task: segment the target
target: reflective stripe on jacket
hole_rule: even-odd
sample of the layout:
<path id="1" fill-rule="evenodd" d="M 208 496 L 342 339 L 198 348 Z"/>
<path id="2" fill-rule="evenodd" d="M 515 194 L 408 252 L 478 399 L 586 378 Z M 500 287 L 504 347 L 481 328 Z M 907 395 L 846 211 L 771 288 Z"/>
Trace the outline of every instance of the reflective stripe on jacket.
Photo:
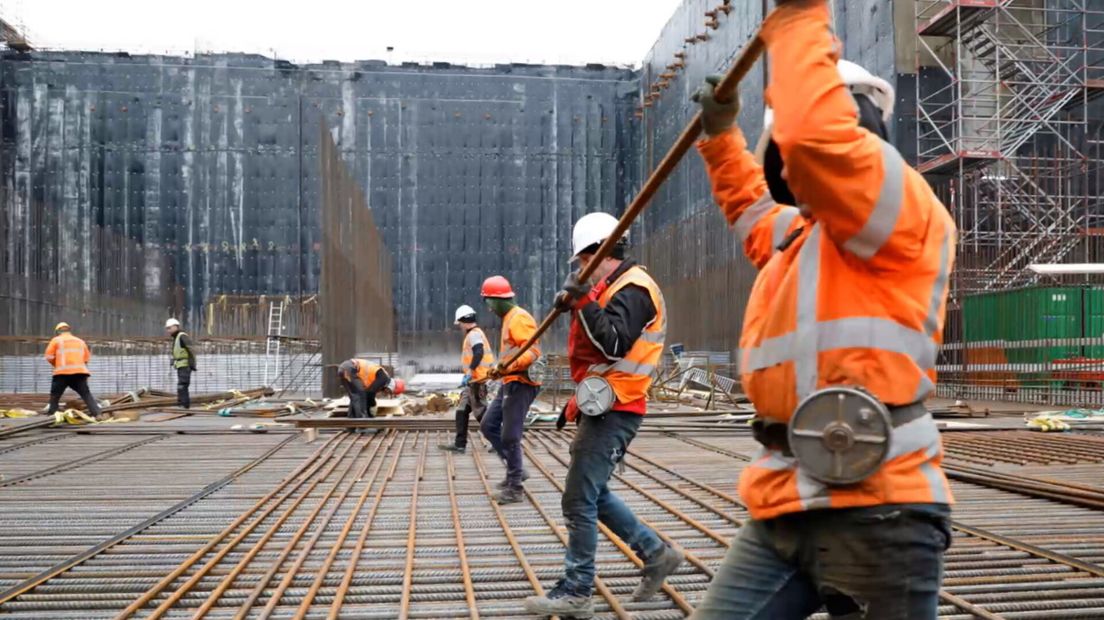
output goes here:
<path id="1" fill-rule="evenodd" d="M 518 306 L 514 306 L 503 318 L 503 326 L 501 331 L 499 357 L 503 361 L 509 359 L 536 331 L 537 325 L 532 315 L 525 310 Z M 534 343 L 516 362 L 506 369 L 507 374 L 503 375 L 502 382 L 507 383 L 518 381 L 531 385 L 540 385 L 528 378 L 523 372 L 540 357 L 539 343 Z"/>
<path id="2" fill-rule="evenodd" d="M 481 328 L 476 327 L 468 331 L 464 337 L 461 364 L 465 375 L 471 375 L 471 381 L 477 383 L 485 381 L 491 368 L 495 365 L 494 357 L 488 340 Z M 478 366 L 473 371 L 471 367 L 473 359 L 473 348 L 476 341 L 483 344 L 483 354 Z"/>
<path id="3" fill-rule="evenodd" d="M 175 369 L 188 368 L 190 365 L 190 352 L 182 343 L 182 339 L 186 334 L 182 330 L 174 336 L 172 353 L 173 361 L 173 365 Z"/>
<path id="4" fill-rule="evenodd" d="M 784 5 L 769 17 L 762 31 L 772 65 L 768 97 L 775 113 L 773 137 L 778 144 L 793 194 L 808 202 L 808 220 L 791 206 L 777 205 L 770 198 L 763 175 L 738 130 L 699 142 L 718 204 L 741 238 L 748 258 L 760 269 L 746 307 L 739 357 L 741 382 L 759 415 L 787 423 L 799 401 L 817 389 L 833 385 L 861 385 L 889 405 L 905 405 L 926 399 L 934 390 L 936 350 L 941 342 L 949 273 L 953 262 L 956 230 L 952 219 L 920 174 L 906 164 L 892 146 L 858 126 L 855 105 L 836 68 L 836 47 L 826 5 Z M 941 468 L 942 446 L 932 417 L 926 415 L 893 430 L 888 459 L 877 473 L 855 486 L 830 489 L 800 471 L 793 459 L 767 449 L 742 472 L 739 490 L 754 519 L 766 519 L 802 510 L 900 503 L 951 503 L 950 491 Z M 797 234 L 781 252 L 776 246 L 792 234 Z"/>
<path id="5" fill-rule="evenodd" d="M 81 339 L 67 332 L 54 337 L 49 343 L 45 352 L 45 358 L 54 368 L 52 375 L 67 375 L 90 374 L 86 365 L 90 358 L 90 351 L 85 342 Z"/>
<path id="6" fill-rule="evenodd" d="M 621 359 L 609 360 L 591 365 L 588 369 L 588 375 L 602 375 L 610 384 L 617 396 L 619 405 L 644 404 L 663 350 L 666 330 L 666 312 L 664 299 L 658 285 L 642 267 L 634 266 L 626 271 L 597 297 L 597 303 L 604 308 L 617 293 L 627 286 L 638 286 L 648 292 L 656 312 L 655 316 Z M 644 407 L 639 407 L 640 411 L 633 412 L 644 413 Z"/>

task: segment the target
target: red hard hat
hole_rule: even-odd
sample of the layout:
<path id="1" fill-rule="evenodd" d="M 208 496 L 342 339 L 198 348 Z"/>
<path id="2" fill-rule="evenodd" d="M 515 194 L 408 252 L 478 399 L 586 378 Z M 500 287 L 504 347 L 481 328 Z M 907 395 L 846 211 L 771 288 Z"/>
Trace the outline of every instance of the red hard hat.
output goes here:
<path id="1" fill-rule="evenodd" d="M 403 379 L 395 378 L 394 383 L 393 394 L 397 396 L 403 394 L 405 391 L 405 383 Z"/>
<path id="2" fill-rule="evenodd" d="M 481 293 L 482 297 L 503 298 L 513 298 L 515 295 L 508 280 L 502 276 L 495 275 L 490 277 L 485 280 L 482 286 Z"/>

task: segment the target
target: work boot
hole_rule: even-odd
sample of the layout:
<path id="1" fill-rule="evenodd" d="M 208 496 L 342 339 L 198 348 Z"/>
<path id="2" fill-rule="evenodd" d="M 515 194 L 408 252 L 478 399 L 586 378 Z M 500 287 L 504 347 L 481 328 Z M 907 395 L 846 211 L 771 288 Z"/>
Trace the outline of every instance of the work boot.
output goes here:
<path id="1" fill-rule="evenodd" d="M 633 593 L 632 601 L 645 601 L 651 599 L 662 587 L 666 578 L 673 573 L 685 559 L 683 552 L 665 544 L 662 550 L 646 562 L 642 571 L 642 580 Z"/>
<path id="2" fill-rule="evenodd" d="M 462 454 L 466 453 L 466 447 L 454 445 L 456 444 L 440 444 L 437 446 L 439 450 L 447 451 Z"/>
<path id="3" fill-rule="evenodd" d="M 528 612 L 544 616 L 559 616 L 565 618 L 589 618 L 595 615 L 591 596 L 576 595 L 566 588 L 564 580 L 560 580 L 546 595 L 538 596 L 530 596 L 525 599 L 524 606 Z"/>
<path id="4" fill-rule="evenodd" d="M 522 502 L 524 498 L 524 493 L 521 486 L 514 487 L 506 487 L 494 495 L 494 499 L 501 505 L 517 503 Z"/>
<path id="5" fill-rule="evenodd" d="M 502 490 L 509 487 L 509 481 L 508 476 L 494 486 L 499 489 Z M 523 467 L 521 477 L 521 482 L 523 483 L 529 479 L 530 475 L 528 471 Z"/>

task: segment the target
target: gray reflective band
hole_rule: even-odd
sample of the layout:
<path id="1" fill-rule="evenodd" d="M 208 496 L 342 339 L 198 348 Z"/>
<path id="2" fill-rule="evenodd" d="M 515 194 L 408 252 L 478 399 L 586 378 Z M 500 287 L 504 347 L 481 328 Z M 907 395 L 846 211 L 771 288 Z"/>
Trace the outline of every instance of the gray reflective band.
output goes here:
<path id="1" fill-rule="evenodd" d="M 657 331 L 651 332 L 646 331 L 641 333 L 639 339 L 646 342 L 658 344 L 662 344 L 665 340 L 665 330 L 661 330 Z"/>
<path id="2" fill-rule="evenodd" d="M 791 207 L 787 206 L 782 208 L 775 218 L 772 229 L 772 239 L 771 248 L 776 249 L 784 241 L 790 226 L 794 219 L 801 212 L 795 207 Z"/>
<path id="3" fill-rule="evenodd" d="M 587 371 L 594 374 L 603 374 L 610 371 L 615 371 L 627 374 L 650 376 L 655 370 L 655 365 L 634 362 L 622 359 L 609 364 L 596 364 L 591 366 Z"/>
<path id="4" fill-rule="evenodd" d="M 863 348 L 880 350 L 909 356 L 923 370 L 934 368 L 937 346 L 930 336 L 923 332 L 906 327 L 889 319 L 877 317 L 849 317 L 849 318 L 818 322 L 812 342 L 815 346 L 814 353 L 847 348 Z M 759 346 L 741 351 L 741 372 L 748 373 L 791 361 L 796 361 L 798 347 L 808 344 L 800 342 L 798 333 L 793 332 L 780 336 L 766 339 Z"/>
<path id="5" fill-rule="evenodd" d="M 746 241 L 756 223 L 776 206 L 768 191 L 763 194 L 758 200 L 748 207 L 743 212 L 734 223 L 734 227 L 742 242 Z"/>
<path id="6" fill-rule="evenodd" d="M 888 461 L 913 452 L 924 450 L 926 454 L 935 446 L 940 445 L 940 438 L 939 431 L 932 417 L 929 413 L 892 429 L 890 436 L 890 447 L 884 460 Z"/>
<path id="7" fill-rule="evenodd" d="M 872 258 L 883 246 L 893 233 L 901 211 L 904 197 L 904 185 L 905 165 L 900 155 L 894 147 L 885 141 L 880 141 L 882 149 L 883 178 L 880 190 L 873 209 L 863 226 L 857 233 L 843 244 L 844 249 L 865 260 Z"/>
<path id="8" fill-rule="evenodd" d="M 793 347 L 796 395 L 798 402 L 816 390 L 818 377 L 817 352 L 817 311 L 822 231 L 819 224 L 815 223 L 799 252 L 797 263 L 798 270 L 796 320 Z"/>

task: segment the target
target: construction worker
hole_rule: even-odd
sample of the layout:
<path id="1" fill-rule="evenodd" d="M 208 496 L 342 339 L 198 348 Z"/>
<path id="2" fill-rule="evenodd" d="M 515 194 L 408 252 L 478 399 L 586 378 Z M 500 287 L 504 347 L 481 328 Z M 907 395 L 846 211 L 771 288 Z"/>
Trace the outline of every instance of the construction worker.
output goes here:
<path id="1" fill-rule="evenodd" d="M 481 423 L 481 431 L 506 465 L 506 477 L 498 486 L 500 490 L 494 497 L 500 505 L 523 501 L 523 483 L 529 476 L 523 467 L 521 442 L 526 414 L 539 391 L 540 383 L 529 377 L 527 370 L 540 356 L 540 349 L 536 343 L 509 367 L 502 367 L 536 331 L 536 323 L 532 315 L 514 302 L 515 294 L 506 278 L 496 275 L 486 279 L 480 290 L 487 308 L 502 319 L 498 365 L 490 369 L 488 376 L 493 380 L 501 379 L 502 385 L 498 393 L 487 409 Z"/>
<path id="2" fill-rule="evenodd" d="M 70 324 L 60 321 L 55 327 L 55 337 L 50 340 L 45 352 L 45 360 L 53 366 L 49 405 L 47 415 L 54 415 L 58 410 L 60 399 L 67 388 L 72 389 L 81 397 L 92 416 L 99 419 L 102 415 L 99 405 L 91 393 L 88 384 L 90 374 L 87 365 L 91 357 L 90 351 L 84 340 L 72 335 Z"/>
<path id="3" fill-rule="evenodd" d="M 190 408 L 190 397 L 189 390 L 191 379 L 191 375 L 196 369 L 196 358 L 192 341 L 189 335 L 182 330 L 180 322 L 174 318 L 169 318 L 165 324 L 166 333 L 172 339 L 171 360 L 172 367 L 176 369 L 178 381 L 177 388 L 178 405 L 186 409 Z"/>
<path id="4" fill-rule="evenodd" d="M 349 418 L 375 418 L 376 394 L 385 391 L 397 396 L 405 392 L 405 383 L 400 379 L 393 379 L 384 367 L 364 359 L 353 359 L 345 360 L 339 367 L 339 378 L 350 399 Z"/>
<path id="5" fill-rule="evenodd" d="M 759 272 L 746 307 L 740 346 L 740 381 L 758 413 L 752 429 L 762 448 L 740 475 L 739 492 L 752 518 L 744 524 L 693 617 L 699 619 L 804 618 L 824 606 L 832 617 L 887 619 L 936 618 L 951 494 L 941 468 L 942 448 L 937 428 L 922 403 L 933 391 L 935 353 L 940 342 L 956 233 L 954 222 L 920 174 L 885 140 L 895 94 L 889 84 L 856 65 L 839 60 L 827 0 L 780 1 L 760 32 L 771 62 L 767 100 L 771 108 L 755 158 L 735 124 L 739 101 L 719 102 L 709 81 L 697 93 L 705 136 L 698 144 L 719 206 Z M 837 399 L 830 417 L 805 416 L 826 396 Z M 871 429 L 861 443 L 847 443 L 864 424 Z"/>
<path id="6" fill-rule="evenodd" d="M 626 505 L 607 488 L 610 478 L 638 431 L 647 409 L 647 394 L 663 351 L 667 317 L 663 297 L 658 285 L 643 267 L 625 255 L 627 243 L 621 238 L 610 257 L 603 259 L 588 282 L 579 283 L 577 271 L 570 274 L 557 300 L 557 307 L 572 314 L 568 343 L 568 360 L 574 382 L 597 381 L 605 387 L 597 391 L 615 396 L 606 406 L 569 399 L 556 425 L 562 429 L 569 420 L 579 425 L 570 449 L 571 457 L 561 504 L 568 535 L 564 577 L 545 595 L 526 598 L 525 607 L 532 613 L 570 617 L 590 617 L 595 612 L 591 598 L 595 577 L 595 560 L 599 520 L 630 546 L 644 563 L 643 578 L 631 596 L 635 602 L 651 599 L 685 558 L 682 552 L 664 543 L 653 530 L 643 525 Z M 578 261 L 580 271 L 588 267 L 601 243 L 613 234 L 619 221 L 607 213 L 591 213 L 580 218 L 573 229 L 573 259 Z"/>
<path id="7" fill-rule="evenodd" d="M 456 434 L 454 443 L 438 445 L 439 449 L 460 453 L 466 452 L 469 417 L 474 412 L 477 421 L 482 421 L 486 407 L 487 384 L 490 372 L 494 368 L 495 362 L 488 339 L 477 323 L 476 311 L 468 305 L 462 305 L 456 309 L 454 322 L 464 333 L 461 361 L 464 374 L 461 384 L 462 394 L 455 416 Z"/>

